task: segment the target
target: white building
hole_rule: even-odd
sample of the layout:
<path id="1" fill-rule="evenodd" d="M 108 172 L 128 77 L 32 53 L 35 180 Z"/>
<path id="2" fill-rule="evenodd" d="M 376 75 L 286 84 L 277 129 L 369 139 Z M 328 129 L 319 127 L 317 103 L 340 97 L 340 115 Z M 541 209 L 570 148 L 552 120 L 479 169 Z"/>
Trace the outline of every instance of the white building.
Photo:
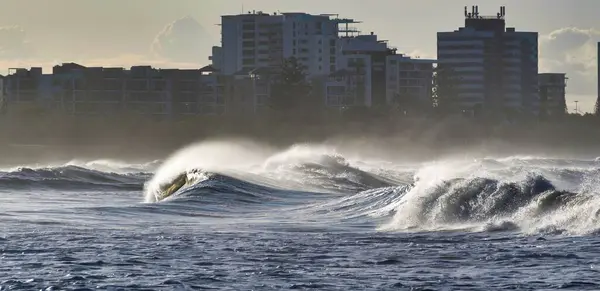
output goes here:
<path id="1" fill-rule="evenodd" d="M 269 14 L 258 11 L 246 14 L 222 16 L 222 36 L 221 47 L 214 48 L 212 58 L 214 67 L 220 69 L 222 74 L 231 75 L 241 71 L 264 67 L 277 67 L 283 59 L 295 57 L 306 67 L 307 73 L 311 76 L 318 76 L 327 75 L 336 70 L 337 57 L 339 48 L 338 40 L 339 33 L 347 31 L 338 29 L 340 24 L 355 22 L 353 20 L 332 18 L 328 15 L 314 15 L 303 13 L 295 13 Z"/>
<path id="2" fill-rule="evenodd" d="M 461 110 L 470 112 L 483 110 L 496 113 L 516 112 L 537 114 L 539 110 L 538 89 L 538 32 L 518 32 L 513 28 L 507 28 L 504 17 L 506 12 L 503 6 L 496 16 L 479 16 L 478 6 L 472 6 L 472 12 L 468 13 L 465 6 L 465 26 L 451 32 L 439 32 L 437 38 L 440 85 L 444 92 L 450 96 L 439 96 L 451 102 Z"/>
<path id="3" fill-rule="evenodd" d="M 403 107 L 419 104 L 432 104 L 433 78 L 433 66 L 436 61 L 427 59 L 414 59 L 401 54 L 387 56 L 386 61 L 386 98 L 387 104 L 392 104 L 398 106 L 402 111 Z"/>

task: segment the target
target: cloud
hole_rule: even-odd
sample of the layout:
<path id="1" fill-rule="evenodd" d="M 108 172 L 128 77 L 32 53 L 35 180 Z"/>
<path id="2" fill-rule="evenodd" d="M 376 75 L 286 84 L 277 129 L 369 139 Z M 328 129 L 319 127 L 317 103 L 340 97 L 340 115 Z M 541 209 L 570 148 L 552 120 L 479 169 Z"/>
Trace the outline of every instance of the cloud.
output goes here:
<path id="1" fill-rule="evenodd" d="M 576 94 L 596 94 L 597 64 L 597 44 L 600 40 L 600 31 L 593 29 L 584 29 L 573 27 L 559 29 L 540 37 L 540 71 L 553 72 L 564 72 L 570 77 L 569 88 L 569 92 Z"/>
<path id="2" fill-rule="evenodd" d="M 592 111 L 594 106 L 597 94 L 597 44 L 600 40 L 600 30 L 592 28 L 588 29 L 573 27 L 565 27 L 540 36 L 540 72 L 559 72 L 566 73 L 569 79 L 567 89 L 568 104 L 576 100 L 580 101 L 579 105 L 586 111 Z"/>
<path id="3" fill-rule="evenodd" d="M 6 26 L 4 27 L 0 27 L 0 59 L 20 59 L 32 57 L 34 52 L 33 46 L 27 39 L 25 30 L 18 26 Z"/>
<path id="4" fill-rule="evenodd" d="M 432 53 L 418 49 L 416 49 L 410 52 L 404 54 L 411 57 L 413 58 L 428 59 L 436 59 L 436 57 L 435 53 Z"/>
<path id="5" fill-rule="evenodd" d="M 154 55 L 178 62 L 191 62 L 201 64 L 207 63 L 208 56 L 207 54 L 210 50 L 212 46 L 209 35 L 195 19 L 189 16 L 177 20 L 166 26 L 155 38 L 151 46 L 151 50 Z"/>

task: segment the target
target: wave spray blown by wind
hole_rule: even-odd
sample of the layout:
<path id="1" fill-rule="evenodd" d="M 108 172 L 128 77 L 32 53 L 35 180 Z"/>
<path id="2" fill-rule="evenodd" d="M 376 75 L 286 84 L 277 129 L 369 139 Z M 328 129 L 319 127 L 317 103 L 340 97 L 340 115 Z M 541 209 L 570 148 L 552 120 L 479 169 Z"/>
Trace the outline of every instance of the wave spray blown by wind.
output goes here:
<path id="1" fill-rule="evenodd" d="M 182 173 L 195 171 L 202 174 L 187 188 L 178 190 L 171 198 L 175 201 L 184 197 L 188 203 L 199 197 L 211 197 L 198 203 L 228 203 L 227 209 L 250 202 L 268 207 L 272 219 L 288 219 L 298 223 L 317 223 L 345 225 L 370 224 L 379 231 L 397 231 L 410 232 L 450 230 L 459 231 L 516 231 L 526 233 L 551 233 L 572 234 L 593 233 L 598 230 L 600 209 L 597 187 L 599 161 L 556 160 L 514 157 L 502 159 L 458 160 L 444 160 L 433 163 L 411 164 L 365 160 L 354 154 L 351 159 L 332 148 L 320 145 L 297 145 L 284 150 L 278 150 L 255 143 L 222 141 L 196 144 L 179 151 L 166 160 L 145 187 L 145 202 L 158 202 L 157 190 Z"/>

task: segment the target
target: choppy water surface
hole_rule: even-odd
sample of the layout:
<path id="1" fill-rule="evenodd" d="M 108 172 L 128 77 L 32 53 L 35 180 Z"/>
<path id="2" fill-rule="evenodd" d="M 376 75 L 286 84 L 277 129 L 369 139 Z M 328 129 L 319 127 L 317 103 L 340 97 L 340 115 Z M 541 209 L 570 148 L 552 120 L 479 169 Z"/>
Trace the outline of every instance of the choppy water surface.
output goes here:
<path id="1" fill-rule="evenodd" d="M 190 290 L 213 289 L 228 290 L 297 289 L 350 290 L 534 290 L 549 289 L 600 290 L 599 187 L 600 161 L 514 157 L 502 159 L 448 160 L 417 164 L 406 164 L 367 160 L 342 155 L 330 149 L 312 146 L 297 146 L 278 153 L 235 144 L 213 143 L 194 146 L 179 152 L 162 163 L 134 164 L 101 161 L 54 166 L 5 169 L 0 176 L 0 290 Z M 202 170 L 201 176 L 194 185 L 182 189 L 165 201 L 156 201 L 156 186 L 170 181 L 175 175 L 190 169 Z"/>

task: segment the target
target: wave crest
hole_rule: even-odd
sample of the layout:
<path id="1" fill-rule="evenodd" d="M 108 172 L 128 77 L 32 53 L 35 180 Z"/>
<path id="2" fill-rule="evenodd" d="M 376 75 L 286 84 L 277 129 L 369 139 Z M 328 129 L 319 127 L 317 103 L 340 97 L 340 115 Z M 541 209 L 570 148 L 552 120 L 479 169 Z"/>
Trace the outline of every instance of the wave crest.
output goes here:
<path id="1" fill-rule="evenodd" d="M 419 229 L 425 231 L 445 229 L 503 230 L 518 229 L 526 233 L 536 233 L 548 231 L 570 233 L 592 232 L 596 230 L 600 211 L 598 196 L 590 193 L 576 193 L 558 190 L 543 176 L 530 174 L 523 180 L 516 182 L 508 182 L 487 178 L 460 178 L 444 181 L 433 187 L 420 188 L 417 186 L 406 194 L 393 219 L 381 229 L 390 230 L 410 230 Z"/>

